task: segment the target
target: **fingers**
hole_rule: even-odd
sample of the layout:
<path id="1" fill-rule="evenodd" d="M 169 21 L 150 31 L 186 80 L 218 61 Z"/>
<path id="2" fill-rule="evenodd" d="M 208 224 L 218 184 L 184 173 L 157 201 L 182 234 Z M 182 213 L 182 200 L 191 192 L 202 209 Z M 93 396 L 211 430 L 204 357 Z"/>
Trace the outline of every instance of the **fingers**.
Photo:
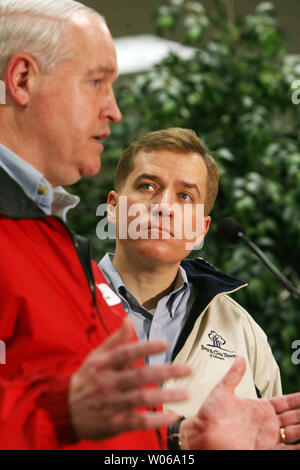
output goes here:
<path id="1" fill-rule="evenodd" d="M 104 352 L 102 351 L 97 351 L 102 354 L 95 353 L 93 356 L 94 366 L 101 369 L 106 368 L 111 368 L 117 370 L 124 368 L 126 366 L 131 365 L 134 361 L 168 350 L 168 343 L 165 341 L 156 340 L 156 341 L 139 342 L 127 343 L 120 346 L 116 346 Z"/>
<path id="2" fill-rule="evenodd" d="M 89 376 L 93 375 L 93 382 L 95 385 L 95 392 L 102 396 L 113 396 L 113 394 L 138 389 L 148 384 L 159 383 L 171 378 L 178 378 L 185 377 L 191 374 L 192 370 L 190 366 L 185 364 L 166 364 L 158 366 L 151 366 L 135 368 L 128 368 L 127 366 L 132 364 L 137 359 L 164 351 L 168 346 L 165 341 L 151 341 L 143 343 L 131 343 L 120 346 L 110 351 L 95 355 L 86 362 L 85 367 L 89 372 Z"/>
<path id="3" fill-rule="evenodd" d="M 172 390 L 164 391 L 156 389 L 141 389 L 137 390 L 112 396 L 107 399 L 105 405 L 109 410 L 113 410 L 114 413 L 118 413 L 135 409 L 141 407 L 154 407 L 162 404 L 180 402 L 187 400 L 189 397 L 188 391 L 184 390 Z M 103 407 L 103 402 L 100 406 Z"/>
<path id="4" fill-rule="evenodd" d="M 179 418 L 177 414 L 173 412 L 146 412 L 142 413 L 137 413 L 128 415 L 125 420 L 123 419 L 118 425 L 118 429 L 122 432 L 129 430 L 140 430 L 155 429 L 169 426 L 175 423 Z"/>
<path id="5" fill-rule="evenodd" d="M 287 411 L 282 413 L 277 416 L 279 420 L 280 426 L 281 427 L 285 427 L 289 425 L 293 425 L 298 424 L 300 425 L 300 408 L 299 410 L 295 410 Z"/>
<path id="6" fill-rule="evenodd" d="M 300 407 L 300 392 L 299 392 L 291 394 L 275 397 L 270 398 L 269 400 L 270 402 L 273 406 L 276 412 L 276 413 L 280 413 Z"/>
<path id="7" fill-rule="evenodd" d="M 246 368 L 246 362 L 244 358 L 242 356 L 238 356 L 235 361 L 234 363 L 226 374 L 220 382 L 220 386 L 221 384 L 233 392 L 241 380 L 245 372 Z"/>
<path id="8" fill-rule="evenodd" d="M 121 327 L 104 342 L 101 346 L 96 349 L 95 348 L 95 352 L 108 351 L 119 345 L 126 343 L 131 341 L 133 336 L 134 328 L 133 324 L 130 318 L 126 317 L 123 322 Z"/>
<path id="9" fill-rule="evenodd" d="M 109 388 L 112 390 L 126 391 L 142 387 L 145 385 L 149 384 L 162 382 L 168 379 L 185 377 L 191 374 L 191 368 L 189 365 L 181 364 L 176 365 L 174 364 L 166 364 L 168 365 L 155 366 L 151 366 L 128 370 L 116 373 L 108 374 L 106 380 L 106 392 Z"/>
<path id="10" fill-rule="evenodd" d="M 300 409 L 289 409 L 286 411 L 281 411 L 288 407 L 293 408 L 294 405 L 298 406 L 299 393 L 295 393 L 297 394 L 293 394 L 280 397 L 275 397 L 270 399 L 273 405 L 277 406 L 277 416 L 279 423 L 280 427 L 284 428 L 285 439 L 288 443 L 292 443 L 300 440 Z M 294 449 L 298 446 L 292 445 L 294 446 L 286 446 L 283 448 L 290 447 Z"/>
<path id="11" fill-rule="evenodd" d="M 296 425 L 294 425 L 288 426 L 284 428 L 285 434 L 286 439 L 285 440 L 290 443 L 300 440 L 300 424 Z"/>
<path id="12" fill-rule="evenodd" d="M 294 410 L 283 412 L 277 415 L 280 427 L 284 428 L 285 440 L 290 443 L 300 440 L 300 409 L 298 410 Z"/>

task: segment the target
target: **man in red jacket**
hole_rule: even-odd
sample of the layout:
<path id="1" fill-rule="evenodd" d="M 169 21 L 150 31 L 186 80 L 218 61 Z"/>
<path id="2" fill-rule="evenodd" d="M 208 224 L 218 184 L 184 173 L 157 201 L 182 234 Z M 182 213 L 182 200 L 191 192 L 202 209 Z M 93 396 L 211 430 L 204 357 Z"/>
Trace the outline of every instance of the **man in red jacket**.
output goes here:
<path id="1" fill-rule="evenodd" d="M 110 33 L 103 19 L 94 12 L 71 0 L 1 0 L 0 8 L 0 78 L 6 85 L 6 104 L 0 106 L 0 338 L 6 345 L 6 363 L 0 366 L 0 449 L 152 449 L 167 448 L 166 430 L 179 419 L 174 413 L 162 413 L 160 404 L 187 399 L 186 391 L 162 391 L 152 384 L 174 377 L 183 377 L 191 372 L 188 365 L 145 367 L 144 357 L 164 351 L 169 346 L 163 341 L 139 343 L 118 299 L 110 289 L 95 263 L 91 262 L 88 242 L 70 231 L 65 223 L 66 211 L 77 204 L 76 198 L 63 191 L 60 186 L 75 183 L 79 178 L 97 173 L 100 168 L 101 140 L 110 135 L 109 125 L 121 118 L 112 87 L 117 75 L 115 51 Z M 243 363 L 240 358 L 210 398 L 220 414 L 219 426 L 211 439 L 211 424 L 217 422 L 209 400 L 196 417 L 185 420 L 181 437 L 183 448 L 211 448 L 221 441 L 230 403 L 233 411 L 245 407 L 245 402 L 235 401 L 234 388 L 243 374 Z M 290 409 L 300 405 L 299 395 L 265 403 L 247 405 L 247 415 L 243 415 L 243 432 L 246 436 L 250 427 L 254 436 L 266 434 L 265 422 L 267 417 L 272 424 L 270 447 L 280 445 L 279 425 L 288 426 L 297 422 L 297 416 L 288 414 Z M 220 390 L 227 397 L 225 411 L 220 398 Z M 232 422 L 237 438 L 241 432 Z"/>
<path id="2" fill-rule="evenodd" d="M 6 364 L 0 367 L 0 448 L 60 448 L 66 446 L 81 448 L 158 448 L 166 446 L 165 428 L 177 419 L 176 414 L 159 412 L 155 408 L 166 401 L 186 399 L 186 392 L 174 391 L 169 394 L 148 385 L 172 376 L 184 376 L 190 371 L 185 367 L 144 368 L 143 358 L 167 348 L 165 342 L 139 344 L 134 341 L 133 329 L 125 323 L 117 336 L 105 341 L 123 323 L 125 316 L 119 300 L 114 297 L 97 266 L 91 263 L 88 242 L 73 234 L 64 223 L 65 213 L 77 201 L 58 187 L 74 183 L 81 177 L 98 173 L 100 166 L 101 140 L 110 134 L 109 126 L 122 118 L 111 87 L 117 76 L 116 54 L 110 33 L 103 19 L 76 2 L 31 0 L 17 3 L 9 1 L 0 3 L 1 78 L 6 84 L 6 105 L 1 106 L 0 225 L 1 258 L 0 263 L 0 339 L 6 343 Z M 81 440 L 94 439 L 93 444 Z"/>

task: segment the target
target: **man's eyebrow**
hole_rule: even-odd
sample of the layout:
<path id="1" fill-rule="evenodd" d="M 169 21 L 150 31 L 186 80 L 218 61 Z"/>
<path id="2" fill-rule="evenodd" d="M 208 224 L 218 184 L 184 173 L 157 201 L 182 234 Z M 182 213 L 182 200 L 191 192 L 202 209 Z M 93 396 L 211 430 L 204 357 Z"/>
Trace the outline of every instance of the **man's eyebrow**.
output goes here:
<path id="1" fill-rule="evenodd" d="M 190 183 L 186 181 L 182 180 L 180 180 L 176 181 L 177 184 L 182 186 L 182 187 L 196 190 L 196 191 L 200 198 L 201 196 L 200 191 L 198 185 L 194 183 Z M 155 175 L 147 173 L 144 173 L 137 176 L 136 181 L 140 180 L 141 179 L 147 179 L 157 181 L 161 180 L 159 179 L 161 178 L 156 175 Z"/>
<path id="2" fill-rule="evenodd" d="M 199 197 L 201 196 L 200 191 L 197 184 L 193 183 L 189 183 L 183 180 L 178 181 L 177 183 L 182 185 L 184 187 L 191 189 L 195 189 L 199 196 Z"/>
<path id="3" fill-rule="evenodd" d="M 90 69 L 87 71 L 87 75 L 93 75 L 99 73 L 112 74 L 116 73 L 116 72 L 115 68 L 111 68 L 106 66 L 103 66 L 99 65 L 99 66 L 92 69 Z"/>
<path id="4" fill-rule="evenodd" d="M 148 179 L 156 181 L 160 180 L 161 179 L 157 176 L 152 174 L 144 173 L 142 174 L 141 174 L 136 177 L 136 181 L 140 180 L 141 179 Z"/>

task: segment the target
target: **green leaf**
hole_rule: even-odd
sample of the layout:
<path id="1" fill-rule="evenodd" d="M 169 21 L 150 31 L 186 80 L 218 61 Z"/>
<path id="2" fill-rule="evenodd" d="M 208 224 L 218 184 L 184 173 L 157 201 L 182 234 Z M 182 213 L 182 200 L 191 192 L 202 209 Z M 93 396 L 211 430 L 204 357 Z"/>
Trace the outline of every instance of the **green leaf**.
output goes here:
<path id="1" fill-rule="evenodd" d="M 202 26 L 199 24 L 195 24 L 195 25 L 189 28 L 187 32 L 187 38 L 188 42 L 193 43 L 200 40 L 202 37 L 204 31 Z"/>
<path id="2" fill-rule="evenodd" d="M 175 21 L 173 17 L 169 15 L 165 16 L 162 16 L 157 19 L 156 24 L 156 29 L 158 32 L 162 32 L 166 29 L 173 29 L 175 25 Z"/>

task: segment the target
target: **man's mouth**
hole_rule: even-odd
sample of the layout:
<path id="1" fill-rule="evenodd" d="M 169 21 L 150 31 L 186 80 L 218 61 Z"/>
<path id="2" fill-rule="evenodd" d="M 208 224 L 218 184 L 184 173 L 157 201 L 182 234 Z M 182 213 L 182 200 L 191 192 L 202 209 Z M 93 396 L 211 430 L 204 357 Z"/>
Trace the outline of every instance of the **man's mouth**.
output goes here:
<path id="1" fill-rule="evenodd" d="M 93 139 L 100 143 L 103 140 L 107 138 L 110 134 L 110 132 L 105 132 L 107 133 L 99 134 L 92 136 L 92 140 Z"/>
<path id="2" fill-rule="evenodd" d="M 153 225 L 149 224 L 148 229 L 148 231 L 152 232 L 153 234 L 155 233 L 159 233 L 160 235 L 164 234 L 165 237 L 170 238 L 174 236 L 170 228 L 165 227 L 161 226 Z"/>

